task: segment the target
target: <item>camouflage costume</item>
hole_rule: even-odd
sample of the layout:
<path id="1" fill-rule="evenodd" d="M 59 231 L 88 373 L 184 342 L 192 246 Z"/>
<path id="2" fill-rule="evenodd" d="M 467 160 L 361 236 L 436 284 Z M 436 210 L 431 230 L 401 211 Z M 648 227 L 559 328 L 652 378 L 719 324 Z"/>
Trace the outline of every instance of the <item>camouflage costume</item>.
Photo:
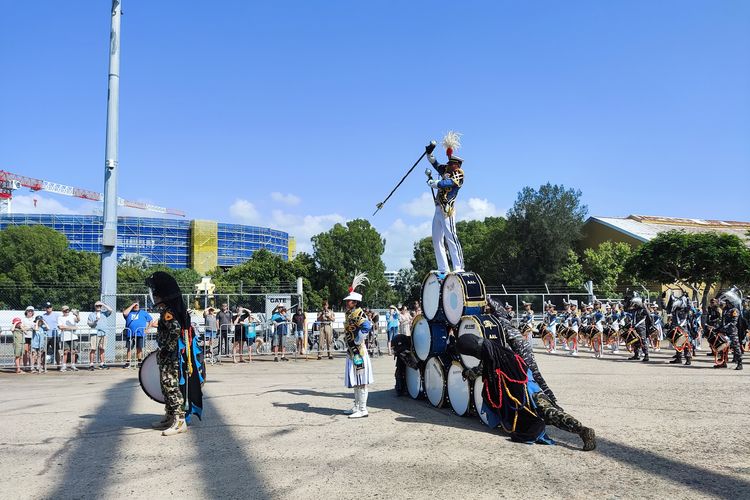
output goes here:
<path id="1" fill-rule="evenodd" d="M 539 392 L 532 395 L 533 399 L 536 404 L 538 413 L 543 419 L 546 425 L 551 425 L 568 432 L 577 434 L 581 433 L 583 426 L 578 420 L 557 406 L 543 392 Z"/>
<path id="2" fill-rule="evenodd" d="M 158 362 L 159 368 L 161 389 L 165 399 L 165 413 L 179 418 L 185 418 L 185 401 L 179 385 L 179 341 L 181 334 L 180 324 L 170 310 L 165 309 L 160 316 L 157 328 L 157 342 L 159 346 Z"/>

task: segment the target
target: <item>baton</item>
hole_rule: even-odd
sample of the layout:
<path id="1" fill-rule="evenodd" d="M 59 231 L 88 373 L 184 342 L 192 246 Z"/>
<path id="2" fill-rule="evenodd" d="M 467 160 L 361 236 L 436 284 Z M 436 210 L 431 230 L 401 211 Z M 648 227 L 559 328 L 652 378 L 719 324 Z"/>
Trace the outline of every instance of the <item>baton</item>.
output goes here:
<path id="1" fill-rule="evenodd" d="M 402 184 L 406 178 L 414 169 L 417 165 L 427 154 L 432 152 L 436 145 L 435 141 L 431 141 L 422 154 L 414 164 L 401 179 L 398 183 L 388 195 L 384 200 L 376 205 L 376 210 L 373 214 L 373 216 L 379 211 L 398 188 Z"/>

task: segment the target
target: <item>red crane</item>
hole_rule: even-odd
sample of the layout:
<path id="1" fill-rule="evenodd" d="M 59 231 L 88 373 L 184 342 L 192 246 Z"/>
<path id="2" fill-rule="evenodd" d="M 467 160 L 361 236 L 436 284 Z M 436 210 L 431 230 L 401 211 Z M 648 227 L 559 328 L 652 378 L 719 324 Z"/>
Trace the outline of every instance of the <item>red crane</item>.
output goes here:
<path id="1" fill-rule="evenodd" d="M 11 213 L 11 207 L 10 203 L 14 190 L 25 187 L 35 192 L 43 191 L 95 201 L 103 201 L 103 194 L 97 192 L 44 180 L 29 177 L 0 170 L 0 214 Z M 118 197 L 118 205 L 138 209 L 183 217 L 187 214 L 183 211 L 140 202 L 126 200 Z"/>

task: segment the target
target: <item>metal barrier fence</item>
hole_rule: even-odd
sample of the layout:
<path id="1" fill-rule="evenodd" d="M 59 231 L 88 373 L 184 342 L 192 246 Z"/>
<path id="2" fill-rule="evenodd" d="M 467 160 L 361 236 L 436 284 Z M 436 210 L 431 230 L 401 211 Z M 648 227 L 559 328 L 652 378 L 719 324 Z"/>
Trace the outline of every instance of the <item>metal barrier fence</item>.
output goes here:
<path id="1" fill-rule="evenodd" d="M 90 369 L 98 366 L 101 355 L 99 349 L 103 349 L 105 366 L 122 366 L 128 363 L 128 348 L 130 344 L 130 368 L 137 369 L 137 361 L 143 359 L 157 348 L 155 327 L 139 328 L 135 333 L 127 327 L 119 330 L 113 335 L 103 335 L 95 328 L 77 328 L 73 330 L 46 332 L 39 330 L 33 333 L 28 343 L 24 341 L 22 349 L 22 369 L 31 370 L 34 350 L 43 362 L 36 362 L 39 368 L 53 369 L 62 368 L 64 362 L 66 370 Z M 298 337 L 296 324 L 290 321 L 275 325 L 267 321 L 254 324 L 255 335 L 252 343 L 248 341 L 247 324 L 225 325 L 212 337 L 205 334 L 205 326 L 193 323 L 204 351 L 204 359 L 211 364 L 231 359 L 235 356 L 256 355 L 273 355 L 273 338 L 275 328 L 281 327 L 284 353 L 292 355 L 317 354 L 319 338 L 319 321 L 305 321 L 305 331 L 301 336 L 303 350 L 298 352 Z M 0 367 L 8 368 L 14 366 L 14 345 L 12 328 L 0 328 Z M 331 347 L 333 352 L 342 352 L 346 349 L 343 340 L 344 321 L 331 322 L 333 341 Z M 385 352 L 386 339 L 382 321 L 375 339 L 381 351 Z M 138 345 L 141 345 L 141 357 L 138 356 Z M 235 347 L 243 349 L 235 351 Z"/>

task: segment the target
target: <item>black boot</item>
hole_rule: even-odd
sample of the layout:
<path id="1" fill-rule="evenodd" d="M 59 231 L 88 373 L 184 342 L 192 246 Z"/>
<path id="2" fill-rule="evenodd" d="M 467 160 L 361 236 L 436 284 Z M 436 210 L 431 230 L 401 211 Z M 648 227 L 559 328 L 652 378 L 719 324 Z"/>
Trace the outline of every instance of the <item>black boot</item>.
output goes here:
<path id="1" fill-rule="evenodd" d="M 639 352 L 635 351 L 634 351 L 633 355 L 629 358 L 627 359 L 630 360 L 636 360 L 640 359 Z"/>
<path id="2" fill-rule="evenodd" d="M 691 361 L 691 357 L 686 357 L 686 360 L 684 364 L 686 366 L 690 366 L 692 364 Z"/>
<path id="3" fill-rule="evenodd" d="M 643 357 L 642 362 L 649 362 L 649 355 L 647 352 L 644 356 L 644 359 Z"/>
<path id="4" fill-rule="evenodd" d="M 735 370 L 743 370 L 742 361 L 740 358 L 735 368 Z"/>
<path id="5" fill-rule="evenodd" d="M 682 354 L 679 352 L 677 352 L 673 358 L 673 359 L 669 361 L 669 364 L 678 364 L 682 362 Z"/>

